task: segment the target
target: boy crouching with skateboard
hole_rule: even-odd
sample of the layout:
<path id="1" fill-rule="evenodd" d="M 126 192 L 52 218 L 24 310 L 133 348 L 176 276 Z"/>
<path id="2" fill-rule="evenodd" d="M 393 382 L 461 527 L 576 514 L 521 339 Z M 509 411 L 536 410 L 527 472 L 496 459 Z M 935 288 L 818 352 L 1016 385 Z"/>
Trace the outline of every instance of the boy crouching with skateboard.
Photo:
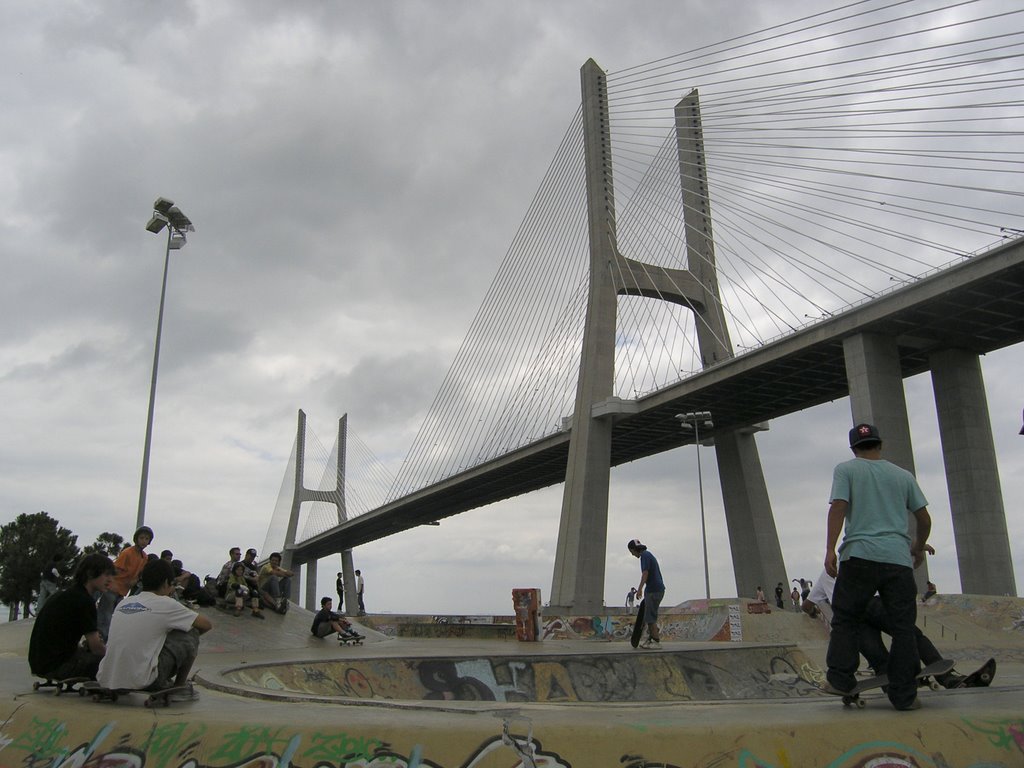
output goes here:
<path id="1" fill-rule="evenodd" d="M 113 562 L 105 555 L 94 553 L 84 557 L 77 567 L 72 587 L 48 599 L 36 618 L 31 635 L 28 656 L 30 667 L 34 675 L 54 681 L 73 679 L 94 679 L 106 648 L 98 628 L 96 602 L 97 596 L 109 588 L 115 572 Z"/>
<path id="2" fill-rule="evenodd" d="M 333 632 L 337 634 L 339 641 L 350 641 L 357 642 L 363 640 L 364 636 L 360 635 L 352 630 L 350 622 L 342 616 L 332 610 L 333 602 L 332 597 L 322 597 L 321 602 L 321 610 L 316 613 L 310 630 L 313 635 L 320 638 L 325 638 Z"/>
<path id="3" fill-rule="evenodd" d="M 174 592 L 174 572 L 171 564 L 163 560 L 152 560 L 145 565 L 141 573 L 142 593 L 124 599 L 117 607 L 112 618 L 105 656 L 99 667 L 97 679 L 101 686 L 109 690 L 130 690 L 163 691 L 172 688 L 188 688 L 188 678 L 199 647 L 199 636 L 213 628 L 209 620 L 171 597 Z M 172 701 L 195 700 L 199 695 L 193 690 L 187 689 L 172 697 Z"/>

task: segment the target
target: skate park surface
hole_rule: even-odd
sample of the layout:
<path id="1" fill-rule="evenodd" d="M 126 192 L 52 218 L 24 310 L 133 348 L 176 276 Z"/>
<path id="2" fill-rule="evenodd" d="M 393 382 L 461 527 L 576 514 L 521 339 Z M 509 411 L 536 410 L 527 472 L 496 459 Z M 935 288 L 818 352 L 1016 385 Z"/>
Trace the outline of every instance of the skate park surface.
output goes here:
<path id="1" fill-rule="evenodd" d="M 616 766 L 620 768 L 720 767 L 951 768 L 1024 767 L 1024 599 L 942 594 L 919 607 L 918 624 L 964 675 L 994 656 L 999 663 L 992 687 L 920 692 L 921 710 L 896 713 L 879 691 L 868 695 L 865 709 L 848 708 L 814 688 L 822 679 L 828 636 L 825 625 L 798 612 L 736 600 L 693 601 L 662 612 L 663 649 L 634 651 L 627 642 L 633 618 L 622 610 L 601 616 L 544 616 L 539 642 L 517 642 L 509 616 L 366 616 L 353 621 L 367 638 L 363 646 L 345 646 L 310 636 L 311 613 L 298 608 L 262 621 L 202 608 L 215 626 L 204 638 L 195 669 L 199 701 L 148 710 L 134 694 L 115 703 L 96 703 L 73 694 L 34 690 L 26 659 L 32 619 L 0 625 L 0 767 L 317 768 L 351 767 L 472 768 Z"/>

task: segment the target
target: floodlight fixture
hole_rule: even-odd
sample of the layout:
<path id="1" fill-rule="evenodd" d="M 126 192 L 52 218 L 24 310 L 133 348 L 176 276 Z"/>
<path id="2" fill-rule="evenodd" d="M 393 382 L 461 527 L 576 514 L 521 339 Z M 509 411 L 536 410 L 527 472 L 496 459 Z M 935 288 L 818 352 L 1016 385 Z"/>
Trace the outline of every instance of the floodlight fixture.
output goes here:
<path id="1" fill-rule="evenodd" d="M 169 220 L 171 226 L 181 232 L 190 231 L 194 231 L 194 226 L 188 217 L 176 206 L 172 205 L 165 213 Z"/>
<path id="2" fill-rule="evenodd" d="M 159 212 L 165 215 L 174 206 L 174 202 L 172 200 L 159 196 L 153 205 L 154 210 Z"/>
<path id="3" fill-rule="evenodd" d="M 160 233 L 169 222 L 166 216 L 156 211 L 155 210 L 153 215 L 146 225 L 146 230 L 156 234 Z"/>

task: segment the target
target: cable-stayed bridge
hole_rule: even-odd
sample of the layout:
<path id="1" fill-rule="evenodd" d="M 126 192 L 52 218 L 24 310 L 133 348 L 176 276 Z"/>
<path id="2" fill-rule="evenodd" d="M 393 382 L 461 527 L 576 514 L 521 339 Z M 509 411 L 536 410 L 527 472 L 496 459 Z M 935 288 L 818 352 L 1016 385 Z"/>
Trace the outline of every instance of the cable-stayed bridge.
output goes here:
<path id="1" fill-rule="evenodd" d="M 680 411 L 711 410 L 739 594 L 785 573 L 753 435 L 761 423 L 849 393 L 854 418 L 880 424 L 890 460 L 914 468 L 901 379 L 930 369 L 934 379 L 961 570 L 964 592 L 1015 592 L 990 433 L 978 355 L 1019 342 L 1024 332 L 1024 248 L 1019 243 L 1021 130 L 1020 15 L 983 2 L 958 21 L 923 4 L 905 12 L 875 3 L 875 10 L 839 9 L 697 51 L 607 75 L 591 61 L 582 69 L 582 101 L 407 458 L 386 490 L 356 512 L 352 473 L 334 479 L 333 491 L 304 491 L 297 476 L 285 536 L 293 562 L 300 563 L 530 490 L 566 482 L 552 602 L 581 610 L 597 609 L 602 591 L 608 468 L 692 441 L 672 418 Z M 332 505 L 333 520 L 298 534 L 304 502 Z M 335 464 L 345 467 L 343 437 Z"/>

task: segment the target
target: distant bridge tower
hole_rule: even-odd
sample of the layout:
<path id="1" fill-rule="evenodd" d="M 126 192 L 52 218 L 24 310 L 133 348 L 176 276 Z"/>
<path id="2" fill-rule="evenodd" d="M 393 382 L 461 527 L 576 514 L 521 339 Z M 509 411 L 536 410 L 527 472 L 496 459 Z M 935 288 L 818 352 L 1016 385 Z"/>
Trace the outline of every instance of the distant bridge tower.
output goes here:
<path id="1" fill-rule="evenodd" d="M 319 598 L 317 594 L 317 559 L 298 561 L 294 559 L 293 552 L 296 540 L 300 510 L 302 502 L 320 502 L 333 504 L 337 511 L 337 521 L 339 525 L 348 519 L 345 492 L 345 475 L 347 444 L 347 413 L 341 417 L 338 424 L 336 477 L 335 488 L 331 490 L 314 490 L 306 488 L 304 483 L 306 418 L 305 412 L 300 409 L 298 415 L 295 456 L 295 474 L 292 501 L 286 532 L 282 556 L 282 566 L 291 570 L 305 565 L 305 588 L 304 605 L 308 610 L 319 611 Z M 345 585 L 345 612 L 351 611 L 356 604 L 355 580 L 351 548 L 341 550 L 342 569 Z M 298 578 L 292 584 L 291 600 L 298 597 Z"/>
<path id="2" fill-rule="evenodd" d="M 607 94 L 605 74 L 592 59 L 581 70 L 590 251 L 590 281 L 580 370 L 573 418 L 550 605 L 574 613 L 598 612 L 603 606 L 611 442 L 613 425 L 636 411 L 636 403 L 613 397 L 617 295 L 636 295 L 665 300 L 691 308 L 698 315 L 698 340 L 705 365 L 733 356 L 719 301 L 696 91 L 677 106 L 676 115 L 689 270 L 660 268 L 624 257 L 618 250 Z M 739 594 L 751 594 L 758 585 L 785 578 L 786 574 L 757 451 L 750 430 L 724 430 L 714 433 Z"/>

